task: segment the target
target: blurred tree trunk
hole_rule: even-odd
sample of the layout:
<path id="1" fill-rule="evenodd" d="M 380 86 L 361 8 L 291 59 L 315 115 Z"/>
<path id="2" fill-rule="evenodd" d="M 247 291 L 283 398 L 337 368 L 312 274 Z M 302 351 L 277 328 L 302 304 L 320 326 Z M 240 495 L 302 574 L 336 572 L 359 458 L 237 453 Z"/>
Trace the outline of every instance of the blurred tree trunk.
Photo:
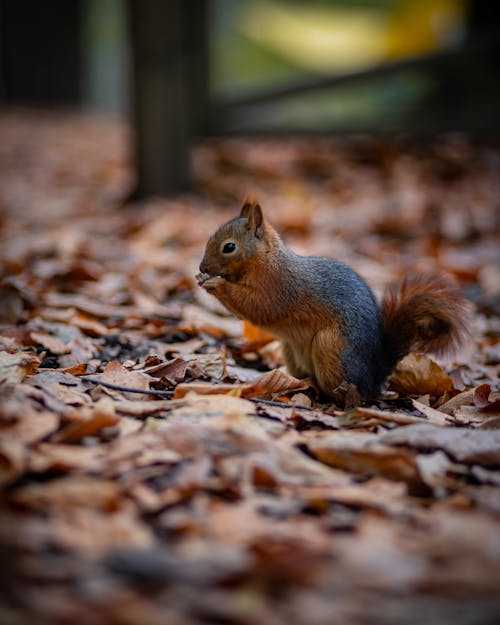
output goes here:
<path id="1" fill-rule="evenodd" d="M 132 51 L 132 111 L 135 134 L 134 140 L 137 176 L 136 196 L 140 197 L 151 194 L 166 195 L 186 190 L 190 186 L 189 163 L 189 149 L 195 136 L 205 130 L 208 107 L 208 69 L 206 0 L 128 0 Z"/>
<path id="2" fill-rule="evenodd" d="M 468 4 L 465 40 L 463 41 L 464 51 L 457 59 L 452 59 L 443 63 L 437 63 L 433 73 L 436 83 L 436 89 L 426 107 L 424 125 L 434 131 L 454 129 L 483 132 L 498 130 L 500 103 L 500 4 L 489 0 L 471 0 Z"/>

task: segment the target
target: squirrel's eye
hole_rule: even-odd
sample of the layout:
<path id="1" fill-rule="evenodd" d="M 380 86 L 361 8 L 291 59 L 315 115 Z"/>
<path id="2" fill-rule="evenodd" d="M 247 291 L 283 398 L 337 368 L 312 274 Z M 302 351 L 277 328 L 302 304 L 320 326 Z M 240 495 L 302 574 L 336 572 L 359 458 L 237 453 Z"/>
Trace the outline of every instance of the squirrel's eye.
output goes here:
<path id="1" fill-rule="evenodd" d="M 233 242 L 229 242 L 224 245 L 222 250 L 223 254 L 230 254 L 236 250 L 236 244 Z"/>

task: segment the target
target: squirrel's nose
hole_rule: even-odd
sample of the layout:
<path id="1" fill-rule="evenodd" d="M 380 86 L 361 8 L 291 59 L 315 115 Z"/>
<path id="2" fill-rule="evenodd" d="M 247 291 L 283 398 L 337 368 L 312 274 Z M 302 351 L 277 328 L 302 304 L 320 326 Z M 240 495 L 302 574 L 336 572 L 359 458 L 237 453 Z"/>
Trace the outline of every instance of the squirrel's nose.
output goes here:
<path id="1" fill-rule="evenodd" d="M 207 262 L 203 261 L 202 261 L 199 266 L 199 269 L 201 273 L 209 273 L 208 268 L 209 270 L 209 265 Z"/>

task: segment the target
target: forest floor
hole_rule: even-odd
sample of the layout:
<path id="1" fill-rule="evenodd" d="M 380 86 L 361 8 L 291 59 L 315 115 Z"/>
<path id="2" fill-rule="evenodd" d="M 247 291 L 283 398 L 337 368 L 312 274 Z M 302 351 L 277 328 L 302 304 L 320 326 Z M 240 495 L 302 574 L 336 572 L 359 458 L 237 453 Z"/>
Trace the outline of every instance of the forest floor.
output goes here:
<path id="1" fill-rule="evenodd" d="M 55 113 L 4 112 L 0 117 L 0 479 L 1 622 L 6 625 L 106 625 L 215 624 L 260 625 L 494 625 L 500 615 L 500 274 L 500 148 L 454 134 L 423 143 L 360 136 L 342 139 L 210 140 L 193 150 L 195 192 L 171 199 L 124 203 L 133 186 L 126 129 L 116 120 Z M 228 315 L 219 304 L 196 285 L 195 277 L 207 237 L 237 210 L 245 194 L 254 193 L 288 244 L 299 253 L 334 256 L 352 265 L 378 293 L 406 273 L 424 270 L 451 273 L 475 305 L 473 341 L 452 363 L 411 356 L 401 363 L 381 397 L 354 409 L 320 403 L 313 388 L 283 371 L 278 342 Z"/>

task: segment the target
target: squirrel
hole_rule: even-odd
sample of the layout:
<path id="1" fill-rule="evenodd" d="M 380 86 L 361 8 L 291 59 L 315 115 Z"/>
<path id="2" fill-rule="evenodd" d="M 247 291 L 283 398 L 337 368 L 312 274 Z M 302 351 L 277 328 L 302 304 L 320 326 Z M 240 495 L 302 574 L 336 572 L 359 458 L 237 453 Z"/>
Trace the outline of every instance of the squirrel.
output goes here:
<path id="1" fill-rule="evenodd" d="M 420 275 L 406 279 L 386 292 L 379 306 L 372 291 L 365 281 L 348 265 L 330 258 L 300 256 L 285 246 L 277 232 L 264 216 L 260 204 L 251 196 L 244 200 L 239 216 L 222 225 L 208 240 L 197 278 L 199 285 L 215 297 L 232 313 L 271 333 L 280 339 L 286 366 L 290 374 L 299 378 L 310 377 L 325 397 L 334 399 L 345 384 L 354 385 L 361 399 L 373 398 L 378 394 L 383 383 L 401 359 L 411 351 L 434 354 L 440 356 L 453 354 L 470 336 L 470 309 L 457 288 L 442 277 Z"/>

